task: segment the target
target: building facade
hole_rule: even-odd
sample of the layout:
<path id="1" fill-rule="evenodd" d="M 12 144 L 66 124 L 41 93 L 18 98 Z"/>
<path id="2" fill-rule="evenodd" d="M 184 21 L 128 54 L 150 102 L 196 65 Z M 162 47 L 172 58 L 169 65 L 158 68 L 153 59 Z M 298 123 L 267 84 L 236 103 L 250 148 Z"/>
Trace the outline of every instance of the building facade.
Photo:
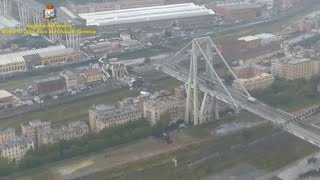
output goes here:
<path id="1" fill-rule="evenodd" d="M 245 79 L 251 78 L 255 76 L 260 75 L 263 73 L 267 73 L 268 72 L 268 68 L 267 67 L 255 64 L 246 64 L 248 65 L 244 65 L 238 66 L 233 68 L 234 72 L 238 78 Z"/>
<path id="2" fill-rule="evenodd" d="M 59 76 L 54 76 L 56 77 L 52 77 L 45 79 L 38 80 L 34 81 L 33 86 L 33 91 L 37 93 L 36 94 L 40 95 L 53 93 L 59 91 L 65 90 L 66 88 L 66 82 L 64 78 Z"/>
<path id="3" fill-rule="evenodd" d="M 255 48 L 260 46 L 261 44 L 261 39 L 259 37 L 253 36 L 246 36 L 244 37 L 238 38 L 238 42 L 239 41 L 244 44 L 245 47 L 248 48 Z"/>
<path id="4" fill-rule="evenodd" d="M 99 56 L 106 53 L 108 54 L 117 53 L 121 52 L 121 46 L 119 41 L 113 41 L 115 42 L 107 41 L 105 42 L 99 42 L 95 44 L 89 45 L 89 48 L 92 52 L 94 54 L 97 56 Z"/>
<path id="5" fill-rule="evenodd" d="M 87 84 L 94 83 L 102 80 L 102 73 L 99 69 L 91 68 L 89 69 L 85 69 L 81 71 L 80 75 L 80 79 L 82 79 L 86 82 L 83 83 Z"/>
<path id="6" fill-rule="evenodd" d="M 99 105 L 89 109 L 89 121 L 90 131 L 96 133 L 100 131 L 105 128 L 111 127 L 127 123 L 132 121 L 139 120 L 141 117 L 141 113 L 139 110 L 138 106 L 130 106 L 117 108 L 113 106 L 101 105 Z"/>
<path id="7" fill-rule="evenodd" d="M 184 97 L 166 96 L 165 97 L 153 98 L 150 99 L 145 102 L 144 103 L 143 111 L 144 117 L 148 119 L 149 120 L 151 125 L 154 125 L 161 120 L 161 115 L 165 113 L 169 113 L 170 115 L 170 120 L 172 121 L 182 119 L 184 118 L 185 114 L 186 99 Z"/>
<path id="8" fill-rule="evenodd" d="M 47 121 L 33 120 L 35 121 L 31 121 L 27 124 L 21 124 L 22 136 L 26 138 L 30 139 L 37 144 L 38 144 L 38 132 L 42 130 L 44 130 L 46 131 L 51 129 L 51 122 Z"/>
<path id="9" fill-rule="evenodd" d="M 11 128 L 7 128 L 3 129 L 0 129 L 0 145 L 3 144 L 4 144 L 10 141 L 14 141 L 15 139 L 15 129 Z"/>
<path id="10" fill-rule="evenodd" d="M 25 71 L 29 68 L 30 68 L 34 66 L 41 65 L 41 59 L 38 54 L 48 53 L 52 51 L 62 50 L 66 49 L 66 47 L 62 45 L 58 46 L 50 46 L 45 48 L 35 49 L 12 53 L 0 55 L 0 74 L 5 74 L 17 72 L 21 72 Z"/>
<path id="11" fill-rule="evenodd" d="M 86 20 L 88 26 L 95 28 L 100 32 L 111 30 L 117 31 L 120 29 L 125 29 L 138 30 L 146 28 L 157 29 L 164 29 L 172 27 L 189 28 L 196 28 L 202 26 L 207 26 L 213 24 L 214 11 L 208 9 L 203 6 L 196 5 L 192 3 L 187 3 L 183 4 L 179 4 L 159 6 L 153 7 L 133 8 L 124 10 L 104 11 L 96 13 L 87 13 L 79 14 L 79 16 Z"/>
<path id="12" fill-rule="evenodd" d="M 284 62 L 283 62 L 279 59 L 275 59 L 271 61 L 271 74 L 276 77 L 284 77 L 284 65 L 283 67 Z"/>
<path id="13" fill-rule="evenodd" d="M 38 135 L 38 139 L 39 145 L 47 144 L 51 144 L 56 143 L 62 140 L 66 140 L 66 141 L 70 140 L 77 139 L 89 133 L 89 128 L 87 124 L 81 121 L 75 121 L 70 123 L 69 122 L 68 126 L 64 126 L 60 128 L 54 129 L 43 129 L 39 131 Z"/>
<path id="14" fill-rule="evenodd" d="M 17 138 L 16 140 L 10 141 L 4 144 L 0 145 L 0 151 L 1 157 L 6 158 L 10 161 L 13 161 L 18 162 L 25 157 L 26 153 L 31 149 L 34 149 L 34 143 L 31 139 L 23 138 Z"/>
<path id="15" fill-rule="evenodd" d="M 0 90 L 0 110 L 5 109 L 7 109 L 13 107 L 14 96 L 9 92 L 5 90 Z"/>
<path id="16" fill-rule="evenodd" d="M 320 67 L 315 65 L 318 63 L 307 58 L 302 58 L 298 59 L 293 57 L 287 57 L 280 59 L 272 60 L 271 65 L 271 72 L 273 76 L 281 77 L 292 80 L 297 79 L 303 78 L 305 79 L 309 79 L 314 75 L 318 73 L 319 68 Z"/>
<path id="17" fill-rule="evenodd" d="M 40 59 L 41 57 L 41 64 L 44 65 L 55 65 L 61 63 L 69 63 L 75 61 L 80 60 L 81 56 L 81 52 L 72 48 L 65 48 L 67 49 L 58 50 L 45 53 L 39 53 Z"/>
<path id="18" fill-rule="evenodd" d="M 309 59 L 306 58 L 300 59 L 290 61 L 285 64 L 284 63 L 285 78 L 290 80 L 303 78 L 308 79 L 310 79 L 314 74 L 313 75 L 314 70 L 313 63 L 314 62 Z"/>
<path id="19" fill-rule="evenodd" d="M 255 77 L 254 77 L 247 79 L 240 79 L 237 81 L 236 79 L 233 83 L 233 87 L 237 89 L 241 89 L 240 83 L 248 90 L 252 90 L 263 89 L 268 87 L 271 86 L 274 81 L 275 78 L 270 74 L 262 73 L 262 74 Z"/>
<path id="20" fill-rule="evenodd" d="M 75 73 L 69 70 L 66 70 L 62 72 L 61 71 L 60 76 L 64 78 L 66 82 L 66 88 L 69 89 L 76 87 L 78 84 L 78 75 Z"/>

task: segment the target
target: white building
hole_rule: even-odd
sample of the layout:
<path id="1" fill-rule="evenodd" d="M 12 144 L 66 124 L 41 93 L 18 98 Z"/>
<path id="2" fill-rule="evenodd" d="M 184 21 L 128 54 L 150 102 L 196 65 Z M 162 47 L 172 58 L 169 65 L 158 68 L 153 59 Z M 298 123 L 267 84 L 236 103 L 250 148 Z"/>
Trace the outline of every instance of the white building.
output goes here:
<path id="1" fill-rule="evenodd" d="M 125 9 L 109 11 L 104 11 L 89 13 L 85 13 L 79 14 L 80 17 L 86 20 L 86 26 L 108 26 L 125 24 L 142 23 L 146 23 L 162 21 L 169 21 L 175 19 L 188 19 L 196 17 L 207 17 L 205 16 L 212 17 L 215 13 L 210 9 L 208 9 L 203 6 L 196 5 L 193 3 L 181 3 L 183 4 L 178 4 L 158 6 Z"/>
<path id="2" fill-rule="evenodd" d="M 62 72 L 61 71 L 60 76 L 63 76 L 61 77 L 65 78 L 66 82 L 66 88 L 69 89 L 70 89 L 77 86 L 78 84 L 78 76 L 77 74 L 72 72 L 73 71 L 66 70 Z"/>
<path id="3" fill-rule="evenodd" d="M 270 43 L 273 42 L 280 41 L 282 38 L 282 36 L 275 35 L 270 33 L 263 33 L 255 35 L 254 36 L 259 38 L 261 41 L 261 45 L 265 45 Z"/>
<path id="4" fill-rule="evenodd" d="M 120 33 L 120 38 L 124 41 L 131 40 L 131 38 L 130 34 L 126 31 Z"/>

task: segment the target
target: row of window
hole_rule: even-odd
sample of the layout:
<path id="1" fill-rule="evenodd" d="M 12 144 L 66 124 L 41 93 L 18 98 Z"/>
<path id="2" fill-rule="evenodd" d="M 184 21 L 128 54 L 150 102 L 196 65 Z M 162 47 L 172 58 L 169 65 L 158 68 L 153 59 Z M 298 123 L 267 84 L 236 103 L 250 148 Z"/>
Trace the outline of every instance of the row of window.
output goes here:
<path id="1" fill-rule="evenodd" d="M 7 68 L 0 68 L 0 73 L 5 72 L 10 72 L 15 71 L 22 70 L 26 68 L 25 65 L 21 65 L 19 66 L 15 66 Z"/>

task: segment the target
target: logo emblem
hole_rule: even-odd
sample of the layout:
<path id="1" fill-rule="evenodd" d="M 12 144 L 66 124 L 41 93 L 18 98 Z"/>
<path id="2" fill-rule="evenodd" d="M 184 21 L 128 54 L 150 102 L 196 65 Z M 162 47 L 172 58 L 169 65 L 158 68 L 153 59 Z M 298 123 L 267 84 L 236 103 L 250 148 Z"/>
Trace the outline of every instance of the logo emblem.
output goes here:
<path id="1" fill-rule="evenodd" d="M 57 14 L 56 10 L 55 10 L 53 5 L 47 5 L 46 8 L 43 13 L 43 17 L 45 22 L 53 22 L 57 21 Z"/>

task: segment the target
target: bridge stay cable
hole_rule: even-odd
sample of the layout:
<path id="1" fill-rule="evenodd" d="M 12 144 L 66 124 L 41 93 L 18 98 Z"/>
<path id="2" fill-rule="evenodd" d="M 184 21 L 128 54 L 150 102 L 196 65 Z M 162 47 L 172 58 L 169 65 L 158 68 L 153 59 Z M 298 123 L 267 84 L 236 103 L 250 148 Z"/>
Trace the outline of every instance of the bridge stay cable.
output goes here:
<path id="1" fill-rule="evenodd" d="M 227 62 L 219 50 L 216 46 L 215 44 L 210 37 L 207 37 L 208 39 L 211 43 L 213 47 L 223 62 L 228 69 L 231 73 L 234 78 L 235 78 L 236 82 L 237 82 L 241 85 L 240 86 L 244 92 L 248 97 L 252 97 L 249 92 L 248 92 L 244 86 L 241 82 L 228 64 Z"/>

